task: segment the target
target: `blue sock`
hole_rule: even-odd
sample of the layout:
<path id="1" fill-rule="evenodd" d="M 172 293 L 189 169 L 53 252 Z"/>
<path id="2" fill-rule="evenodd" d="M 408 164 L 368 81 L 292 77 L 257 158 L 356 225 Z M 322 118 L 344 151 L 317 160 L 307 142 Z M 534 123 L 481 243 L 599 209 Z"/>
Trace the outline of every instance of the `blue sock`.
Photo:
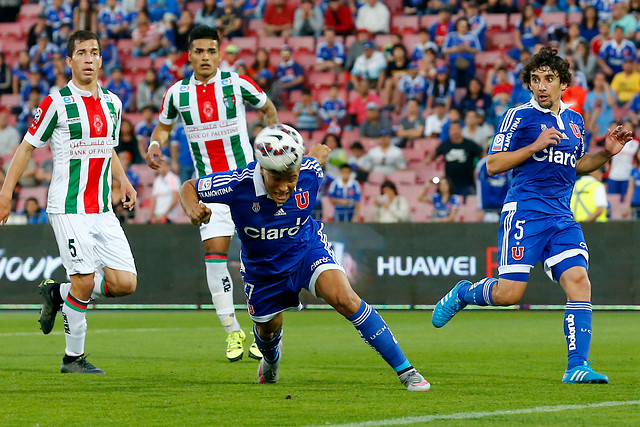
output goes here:
<path id="1" fill-rule="evenodd" d="M 477 282 L 470 285 L 466 285 L 461 287 L 458 292 L 458 297 L 466 303 L 480 306 L 493 305 L 492 292 L 493 287 L 498 281 L 497 279 L 489 277 L 490 278 L 485 278 Z"/>
<path id="2" fill-rule="evenodd" d="M 568 350 L 568 369 L 585 364 L 588 358 L 590 347 L 592 329 L 592 304 L 588 301 L 568 301 L 566 305 L 564 320 L 564 329 Z"/>
<path id="3" fill-rule="evenodd" d="M 265 341 L 259 337 L 255 326 L 255 324 L 253 328 L 256 343 L 263 356 L 267 362 L 272 363 L 277 360 L 279 356 L 278 345 L 281 340 L 283 332 L 282 329 L 269 341 Z"/>
<path id="4" fill-rule="evenodd" d="M 356 313 L 345 318 L 351 321 L 364 340 L 366 342 L 382 356 L 385 361 L 398 373 L 404 372 L 412 367 L 412 366 L 404 355 L 400 347 L 388 326 L 376 310 L 372 309 L 366 302 L 362 301 L 360 307 Z"/>

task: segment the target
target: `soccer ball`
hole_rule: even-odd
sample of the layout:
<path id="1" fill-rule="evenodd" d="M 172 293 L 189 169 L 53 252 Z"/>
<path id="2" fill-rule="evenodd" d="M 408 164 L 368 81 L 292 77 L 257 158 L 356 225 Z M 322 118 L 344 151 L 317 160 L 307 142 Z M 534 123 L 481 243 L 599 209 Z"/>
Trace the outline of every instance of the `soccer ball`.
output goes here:
<path id="1" fill-rule="evenodd" d="M 291 170 L 300 166 L 305 151 L 303 139 L 299 132 L 290 126 L 282 124 L 273 124 L 266 127 L 257 135 L 254 143 L 255 149 L 255 156 L 261 167 L 267 170 L 281 172 Z"/>

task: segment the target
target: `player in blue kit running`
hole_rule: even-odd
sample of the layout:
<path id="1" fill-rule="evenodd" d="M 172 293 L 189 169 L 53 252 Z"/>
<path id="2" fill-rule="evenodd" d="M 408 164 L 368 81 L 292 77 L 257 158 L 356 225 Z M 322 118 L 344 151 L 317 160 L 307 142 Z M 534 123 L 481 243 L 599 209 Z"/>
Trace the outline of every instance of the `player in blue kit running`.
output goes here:
<path id="1" fill-rule="evenodd" d="M 562 379 L 566 383 L 608 383 L 608 377 L 593 371 L 588 362 L 592 328 L 591 284 L 588 275 L 588 250 L 581 227 L 573 218 L 569 205 L 576 175 L 588 173 L 600 167 L 621 150 L 632 137 L 632 133 L 619 127 L 607 133 L 603 150 L 595 153 L 586 153 L 583 117 L 561 101 L 562 92 L 571 84 L 570 64 L 558 55 L 554 49 L 543 48 L 527 62 L 522 73 L 522 80 L 534 95 L 530 101 L 505 113 L 491 145 L 486 167 L 492 176 L 511 169 L 515 172 L 512 183 L 503 205 L 498 236 L 499 244 L 499 279 L 485 278 L 475 283 L 465 280 L 461 281 L 436 304 L 431 321 L 435 327 L 441 327 L 468 304 L 505 306 L 515 304 L 521 299 L 526 288 L 531 269 L 540 259 L 549 277 L 560 284 L 567 296 L 564 325 L 568 351 L 568 366 Z"/>
<path id="2" fill-rule="evenodd" d="M 427 391 L 430 387 L 429 382 L 410 364 L 389 328 L 380 315 L 353 291 L 342 267 L 338 263 L 323 231 L 323 223 L 312 218 L 311 214 L 323 175 L 322 166 L 331 149 L 321 144 L 312 147 L 309 157 L 304 157 L 304 144 L 300 134 L 289 126 L 277 124 L 268 126 L 256 137 L 255 148 L 256 161 L 249 164 L 246 168 L 212 174 L 183 183 L 180 193 L 182 206 L 194 225 L 205 223 L 210 219 L 211 211 L 202 203 L 222 203 L 228 205 L 241 243 L 241 268 L 249 314 L 253 321 L 256 342 L 263 355 L 258 371 L 258 382 L 263 383 L 275 383 L 278 379 L 278 370 L 281 359 L 283 312 L 287 310 L 301 310 L 298 294 L 303 289 L 322 298 L 353 324 L 365 341 L 373 347 L 395 371 L 408 391 Z"/>

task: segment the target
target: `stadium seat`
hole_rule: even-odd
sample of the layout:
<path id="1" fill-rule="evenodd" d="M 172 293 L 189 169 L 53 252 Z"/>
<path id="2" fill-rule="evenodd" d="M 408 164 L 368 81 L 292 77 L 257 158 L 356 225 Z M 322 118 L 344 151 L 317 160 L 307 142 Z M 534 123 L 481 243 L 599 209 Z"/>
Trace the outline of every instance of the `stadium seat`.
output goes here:
<path id="1" fill-rule="evenodd" d="M 360 209 L 360 217 L 363 222 L 368 223 L 372 222 L 372 218 L 373 210 L 374 206 L 371 204 L 361 204 Z"/>
<path id="2" fill-rule="evenodd" d="M 52 159 L 52 154 L 49 146 L 47 145 L 48 146 L 41 147 L 33 151 L 32 158 L 35 163 L 39 167 L 46 161 Z"/>
<path id="3" fill-rule="evenodd" d="M 165 57 L 156 57 L 158 58 L 153 59 L 153 67 L 157 72 L 163 65 L 167 58 Z"/>
<path id="4" fill-rule="evenodd" d="M 360 140 L 359 131 L 359 129 L 355 128 L 356 129 L 345 130 L 342 132 L 341 139 L 343 147 L 348 147 L 354 142 Z"/>
<path id="5" fill-rule="evenodd" d="M 498 59 L 503 57 L 505 55 L 499 51 L 480 51 L 475 55 L 476 65 L 479 68 L 492 68 Z"/>
<path id="6" fill-rule="evenodd" d="M 24 19 L 29 20 L 35 20 L 37 17 L 43 10 L 42 6 L 39 4 L 21 4 L 20 11 L 18 16 L 20 20 Z"/>
<path id="7" fill-rule="evenodd" d="M 21 98 L 22 97 L 18 94 L 5 94 L 0 96 L 0 105 L 7 108 L 12 109 L 20 106 L 22 101 Z"/>
<path id="8" fill-rule="evenodd" d="M 420 149 L 424 152 L 429 153 L 434 151 L 440 143 L 440 140 L 437 138 L 422 138 L 413 140 L 413 147 L 416 149 Z"/>
<path id="9" fill-rule="evenodd" d="M 418 202 L 418 203 L 414 212 L 412 212 L 412 221 L 418 223 L 423 223 L 430 222 L 433 216 L 434 208 L 432 204 L 422 202 Z"/>
<path id="10" fill-rule="evenodd" d="M 403 154 L 408 164 L 412 162 L 418 162 L 423 163 L 426 156 L 425 154 L 425 150 L 419 147 L 408 147 L 403 150 Z"/>
<path id="11" fill-rule="evenodd" d="M 354 42 L 356 41 L 356 36 L 354 35 L 349 35 L 345 37 L 345 43 L 344 41 L 345 48 L 348 52 L 348 50 L 353 43 Z"/>
<path id="12" fill-rule="evenodd" d="M 117 47 L 121 57 L 124 55 L 131 55 L 134 46 L 133 41 L 132 39 L 119 39 L 117 43 Z"/>
<path id="13" fill-rule="evenodd" d="M 258 37 L 258 47 L 267 49 L 269 51 L 275 51 L 279 52 L 282 46 L 286 44 L 286 39 L 283 37 Z"/>
<path id="14" fill-rule="evenodd" d="M 419 17 L 416 15 L 396 15 L 391 18 L 391 33 L 399 33 L 403 34 L 412 33 L 416 33 L 419 27 Z"/>
<path id="15" fill-rule="evenodd" d="M 361 190 L 362 202 L 369 204 L 373 202 L 380 194 L 380 183 L 372 183 L 368 181 L 361 185 Z"/>
<path id="16" fill-rule="evenodd" d="M 500 30 L 505 31 L 508 27 L 508 14 L 485 14 L 483 15 L 486 21 L 487 31 L 496 30 Z"/>
<path id="17" fill-rule="evenodd" d="M 152 186 L 156 176 L 156 172 L 145 164 L 131 164 L 130 169 L 138 173 L 139 177 L 139 186 Z"/>
<path id="18" fill-rule="evenodd" d="M 540 14 L 540 19 L 545 26 L 548 27 L 552 25 L 563 27 L 567 27 L 567 14 L 564 12 L 548 12 Z"/>
<path id="19" fill-rule="evenodd" d="M 21 24 L 16 22 L 17 23 L 0 23 L 0 38 L 5 41 L 8 40 L 23 40 L 24 35 Z"/>
<path id="20" fill-rule="evenodd" d="M 490 50 L 497 49 L 503 50 L 515 46 L 515 39 L 512 33 L 508 32 L 504 33 L 487 34 L 487 45 Z"/>
<path id="21" fill-rule="evenodd" d="M 29 31 L 31 27 L 35 24 L 36 20 L 34 19 L 21 19 L 18 21 L 21 26 L 23 34 L 28 34 Z"/>
<path id="22" fill-rule="evenodd" d="M 468 195 L 460 206 L 457 213 L 456 218 L 457 222 L 477 222 L 477 195 Z"/>
<path id="23" fill-rule="evenodd" d="M 439 19 L 439 14 L 433 14 L 429 15 L 423 15 L 420 21 L 420 26 L 423 27 L 430 28 L 432 24 L 436 23 Z"/>
<path id="24" fill-rule="evenodd" d="M 385 2 L 391 14 L 401 14 L 403 11 L 403 1 L 401 0 L 386 0 Z"/>
<path id="25" fill-rule="evenodd" d="M 389 174 L 387 178 L 392 181 L 398 185 L 414 185 L 416 182 L 416 175 L 415 171 L 403 170 L 398 170 L 400 171 L 395 171 Z"/>
<path id="26" fill-rule="evenodd" d="M 185 3 L 185 8 L 189 10 L 195 15 L 198 11 L 198 10 L 202 9 L 204 4 L 203 2 L 198 2 L 188 1 L 186 2 Z"/>
<path id="27" fill-rule="evenodd" d="M 246 33 L 244 34 L 247 36 L 257 36 L 261 32 L 263 27 L 263 23 L 262 19 L 251 19 L 248 24 Z"/>
<path id="28" fill-rule="evenodd" d="M 392 35 L 390 34 L 379 34 L 375 36 L 374 40 L 379 50 L 383 50 L 385 46 L 392 44 Z"/>
<path id="29" fill-rule="evenodd" d="M 378 172 L 372 172 L 368 174 L 367 183 L 372 184 L 370 185 L 378 186 L 378 192 L 379 190 L 379 186 L 386 180 L 386 176 L 384 173 Z"/>
<path id="30" fill-rule="evenodd" d="M 15 40 L 10 38 L 11 39 L 6 39 L 2 41 L 2 51 L 6 54 L 11 54 L 17 56 L 19 52 L 27 50 L 27 46 L 26 39 Z"/>
<path id="31" fill-rule="evenodd" d="M 567 16 L 567 25 L 573 24 L 575 23 L 580 24 L 580 23 L 582 19 L 582 13 L 580 12 L 572 12 L 574 13 L 569 13 Z"/>
<path id="32" fill-rule="evenodd" d="M 377 145 L 379 145 L 379 142 L 377 138 L 371 138 L 361 137 L 360 140 L 366 152 L 367 152 Z"/>
<path id="33" fill-rule="evenodd" d="M 328 87 L 335 83 L 336 78 L 336 74 L 332 72 L 313 72 L 308 75 L 307 84 L 314 87 L 318 88 L 323 87 Z"/>
<path id="34" fill-rule="evenodd" d="M 23 188 L 20 190 L 18 199 L 16 205 L 16 211 L 19 212 L 24 209 L 24 204 L 26 200 L 32 197 L 36 198 L 41 208 L 46 208 L 47 201 L 48 187 L 42 186 L 38 186 L 40 187 Z"/>
<path id="35" fill-rule="evenodd" d="M 317 58 L 315 54 L 310 52 L 301 51 L 294 54 L 294 60 L 299 64 L 305 69 L 311 69 L 315 65 Z"/>
<path id="36" fill-rule="evenodd" d="M 132 124 L 134 127 L 140 122 L 144 119 L 142 113 L 125 113 L 124 118 L 128 119 Z"/>
<path id="37" fill-rule="evenodd" d="M 141 72 L 145 72 L 153 66 L 153 60 L 149 57 L 132 57 L 125 62 L 123 60 L 123 65 L 125 72 L 131 72 L 136 73 Z"/>
<path id="38" fill-rule="evenodd" d="M 300 36 L 296 37 L 292 37 L 288 38 L 287 42 L 294 50 L 294 52 L 300 51 L 315 52 L 316 42 L 313 36 Z"/>
<path id="39" fill-rule="evenodd" d="M 334 213 L 334 206 L 332 202 L 331 204 L 330 198 L 327 196 L 323 196 L 321 200 L 322 206 L 322 218 L 323 222 L 331 222 L 333 221 Z"/>
<path id="40" fill-rule="evenodd" d="M 296 117 L 292 111 L 283 110 L 279 110 L 281 111 L 278 111 L 278 116 L 280 123 L 295 125 L 296 123 Z"/>
<path id="41" fill-rule="evenodd" d="M 256 37 L 248 36 L 250 37 L 235 37 L 231 40 L 231 44 L 237 46 L 240 52 L 248 52 L 255 53 L 257 49 L 258 45 L 258 41 Z"/>
<path id="42" fill-rule="evenodd" d="M 412 51 L 414 47 L 420 42 L 420 36 L 417 34 L 404 34 L 403 37 L 403 44 L 407 49 L 410 56 Z"/>
<path id="43" fill-rule="evenodd" d="M 607 199 L 609 203 L 610 215 L 610 220 L 621 220 L 625 218 L 626 210 L 626 203 L 622 202 L 619 194 L 607 194 Z"/>

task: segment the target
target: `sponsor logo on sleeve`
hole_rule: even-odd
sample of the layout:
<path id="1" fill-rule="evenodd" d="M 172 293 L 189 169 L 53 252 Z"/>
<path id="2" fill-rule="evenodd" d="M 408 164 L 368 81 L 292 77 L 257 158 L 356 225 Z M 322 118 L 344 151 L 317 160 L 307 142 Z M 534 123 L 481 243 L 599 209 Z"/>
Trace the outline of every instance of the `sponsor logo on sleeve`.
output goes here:
<path id="1" fill-rule="evenodd" d="M 210 177 L 206 177 L 201 179 L 198 181 L 198 187 L 197 189 L 199 192 L 204 191 L 210 190 L 212 186 L 212 178 Z"/>
<path id="2" fill-rule="evenodd" d="M 504 134 L 499 134 L 495 135 L 491 147 L 491 151 L 502 151 L 505 137 Z"/>

